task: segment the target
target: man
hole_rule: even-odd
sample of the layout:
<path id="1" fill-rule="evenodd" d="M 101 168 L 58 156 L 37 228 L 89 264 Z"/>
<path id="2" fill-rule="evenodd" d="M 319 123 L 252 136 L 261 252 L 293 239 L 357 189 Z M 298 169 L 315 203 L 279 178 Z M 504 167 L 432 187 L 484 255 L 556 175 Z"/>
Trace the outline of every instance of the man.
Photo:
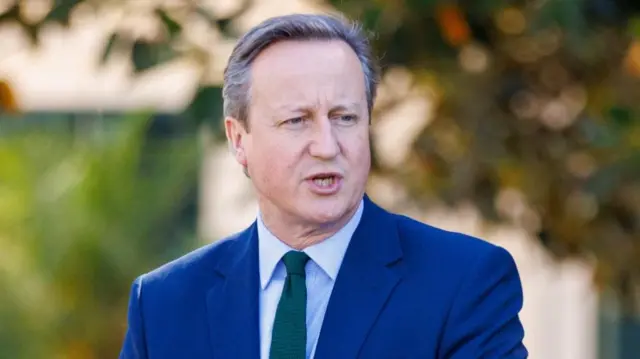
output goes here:
<path id="1" fill-rule="evenodd" d="M 189 358 L 272 358 L 323 358 L 339 359 L 362 358 L 527 358 L 527 352 L 522 343 L 524 332 L 518 316 L 523 301 L 518 271 L 508 251 L 481 240 L 435 228 L 381 209 L 364 194 L 370 166 L 369 123 L 379 75 L 366 40 L 358 29 L 332 17 L 317 15 L 291 15 L 267 20 L 247 33 L 236 45 L 225 71 L 223 90 L 226 134 L 234 155 L 255 187 L 259 204 L 258 218 L 249 228 L 233 236 L 200 249 L 137 279 L 132 286 L 127 332 L 120 358 L 134 359 Z"/>

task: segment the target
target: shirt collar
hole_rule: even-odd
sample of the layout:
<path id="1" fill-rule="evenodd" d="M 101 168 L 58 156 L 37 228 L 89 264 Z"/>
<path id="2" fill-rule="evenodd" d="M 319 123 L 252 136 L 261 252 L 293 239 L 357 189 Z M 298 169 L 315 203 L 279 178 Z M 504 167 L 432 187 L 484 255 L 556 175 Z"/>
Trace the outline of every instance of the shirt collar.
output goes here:
<path id="1" fill-rule="evenodd" d="M 318 243 L 303 250 L 331 279 L 335 281 L 337 275 L 351 238 L 359 223 L 363 213 L 364 201 L 361 201 L 356 212 L 345 226 L 333 235 Z M 269 283 L 277 266 L 284 254 L 293 249 L 280 240 L 271 233 L 262 220 L 260 213 L 258 213 L 257 220 L 258 241 L 259 249 L 259 264 L 261 287 L 264 290 Z"/>

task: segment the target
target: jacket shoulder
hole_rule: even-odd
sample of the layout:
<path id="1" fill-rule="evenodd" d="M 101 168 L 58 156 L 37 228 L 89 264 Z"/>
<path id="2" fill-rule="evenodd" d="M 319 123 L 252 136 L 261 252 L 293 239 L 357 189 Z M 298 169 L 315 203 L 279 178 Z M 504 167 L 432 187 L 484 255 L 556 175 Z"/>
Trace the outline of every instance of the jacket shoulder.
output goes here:
<path id="1" fill-rule="evenodd" d="M 438 300 L 440 305 L 433 304 L 444 313 L 448 312 L 451 304 L 457 300 L 462 287 L 466 291 L 464 296 L 470 297 L 474 290 L 482 293 L 489 277 L 502 276 L 506 278 L 515 278 L 509 289 L 521 297 L 520 281 L 517 266 L 512 255 L 504 248 L 479 238 L 470 235 L 438 228 L 401 215 L 395 215 L 398 233 L 403 253 L 403 262 L 411 280 L 407 281 L 421 288 L 418 292 L 423 293 L 425 298 L 429 297 L 434 292 L 439 292 Z"/>
<path id="2" fill-rule="evenodd" d="M 424 260 L 432 260 L 447 266 L 463 264 L 467 263 L 470 264 L 483 257 L 495 252 L 507 252 L 504 248 L 480 238 L 459 232 L 439 228 L 416 220 L 407 216 L 398 214 L 392 214 L 396 219 L 398 233 L 403 247 L 404 255 L 417 256 Z"/>
<path id="3" fill-rule="evenodd" d="M 243 240 L 243 232 L 240 232 L 198 248 L 178 258 L 164 264 L 140 276 L 140 281 L 147 289 L 150 286 L 162 286 L 166 290 L 172 287 L 183 287 L 192 282 L 202 283 L 202 281 L 207 282 L 215 277 L 216 267 L 221 260 L 232 254 L 233 243 Z"/>

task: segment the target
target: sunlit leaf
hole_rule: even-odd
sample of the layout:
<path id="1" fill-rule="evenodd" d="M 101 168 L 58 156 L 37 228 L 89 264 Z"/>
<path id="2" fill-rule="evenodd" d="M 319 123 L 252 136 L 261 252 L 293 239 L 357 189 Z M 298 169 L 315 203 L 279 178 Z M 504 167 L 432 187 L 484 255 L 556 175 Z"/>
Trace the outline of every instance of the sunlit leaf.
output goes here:
<path id="1" fill-rule="evenodd" d="M 177 22 L 169 16 L 165 10 L 161 9 L 156 9 L 156 14 L 161 20 L 167 30 L 169 34 L 170 38 L 173 38 L 179 34 L 182 30 L 182 25 Z"/>
<path id="2" fill-rule="evenodd" d="M 436 17 L 440 26 L 443 38 L 452 46 L 457 47 L 465 43 L 470 40 L 471 32 L 467 20 L 466 20 L 461 8 L 457 6 L 449 4 L 438 5 L 436 12 Z"/>
<path id="3" fill-rule="evenodd" d="M 0 80 L 0 113 L 4 112 L 11 113 L 16 113 L 19 109 L 16 97 L 14 91 L 8 82 Z"/>
<path id="4" fill-rule="evenodd" d="M 107 62 L 118 43 L 121 41 L 120 36 L 118 33 L 114 33 L 110 35 L 106 45 L 103 51 L 100 62 L 103 64 Z"/>

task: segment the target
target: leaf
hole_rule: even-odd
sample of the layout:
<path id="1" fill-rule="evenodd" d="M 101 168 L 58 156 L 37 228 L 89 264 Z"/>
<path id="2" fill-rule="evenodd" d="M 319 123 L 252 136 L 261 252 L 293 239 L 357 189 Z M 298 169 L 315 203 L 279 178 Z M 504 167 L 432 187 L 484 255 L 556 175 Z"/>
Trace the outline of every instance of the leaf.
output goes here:
<path id="1" fill-rule="evenodd" d="M 19 111 L 19 107 L 13 90 L 9 83 L 8 83 L 0 79 L 0 113 L 4 112 L 11 113 L 15 113 Z"/>
<path id="2" fill-rule="evenodd" d="M 593 121 L 585 121 L 580 124 L 580 129 L 581 135 L 589 144 L 595 148 L 607 149 L 616 146 L 620 141 L 620 134 L 616 133 L 611 126 L 602 125 Z"/>
<path id="3" fill-rule="evenodd" d="M 620 183 L 623 169 L 618 163 L 604 167 L 596 172 L 588 179 L 584 185 L 585 191 L 589 193 L 594 194 L 599 201 L 605 201 L 609 199 L 614 191 Z"/>
<path id="4" fill-rule="evenodd" d="M 6 11 L 4 13 L 0 14 L 0 24 L 7 21 L 16 20 L 20 19 L 20 7 L 18 2 L 16 2 L 13 6 Z"/>
<path id="5" fill-rule="evenodd" d="M 378 25 L 381 18 L 383 14 L 383 9 L 379 6 L 369 6 L 364 12 L 361 22 L 364 28 L 371 29 L 375 29 Z"/>
<path id="6" fill-rule="evenodd" d="M 39 33 L 40 29 L 39 25 L 22 24 L 22 27 L 28 36 L 29 39 L 32 46 L 36 46 L 39 45 Z"/>
<path id="7" fill-rule="evenodd" d="M 66 27 L 68 27 L 70 23 L 70 18 L 71 12 L 76 5 L 83 1 L 75 0 L 59 0 L 54 2 L 54 7 L 45 18 L 44 22 L 55 22 L 60 24 Z"/>
<path id="8" fill-rule="evenodd" d="M 139 40 L 134 43 L 132 51 L 132 60 L 134 67 L 135 72 L 141 72 L 147 70 L 155 65 L 153 50 L 152 46 L 148 43 Z"/>
<path id="9" fill-rule="evenodd" d="M 592 174 L 584 184 L 585 190 L 596 195 L 599 200 L 603 201 L 607 200 L 619 189 L 620 185 L 628 181 L 633 181 L 640 176 L 640 152 L 635 151 L 614 162 L 604 166 Z"/>
<path id="10" fill-rule="evenodd" d="M 620 107 L 615 105 L 614 107 L 610 108 L 608 112 L 609 117 L 612 119 L 612 124 L 614 128 L 621 130 L 626 130 L 633 124 L 634 120 L 632 112 L 629 108 Z"/>
<path id="11" fill-rule="evenodd" d="M 471 35 L 470 28 L 463 11 L 460 7 L 453 5 L 447 4 L 436 7 L 436 17 L 443 37 L 447 43 L 454 47 L 457 47 L 469 41 Z"/>
<path id="12" fill-rule="evenodd" d="M 105 64 L 108 60 L 113 51 L 114 48 L 121 40 L 120 36 L 116 33 L 113 33 L 109 38 L 106 45 L 102 55 L 101 58 L 100 62 L 101 64 Z"/>
<path id="13" fill-rule="evenodd" d="M 186 115 L 192 120 L 197 123 L 207 123 L 215 129 L 217 128 L 213 125 L 220 122 L 222 118 L 223 107 L 222 92 L 222 88 L 218 86 L 207 86 L 199 88 L 193 100 L 186 111 Z"/>
<path id="14" fill-rule="evenodd" d="M 629 32 L 631 36 L 637 38 L 635 39 L 640 39 L 640 16 L 637 16 L 631 19 L 630 20 L 628 26 Z"/>
<path id="15" fill-rule="evenodd" d="M 161 9 L 156 9 L 155 12 L 160 19 L 163 23 L 169 33 L 170 38 L 173 39 L 182 32 L 182 25 L 177 22 L 170 17 L 165 10 Z"/>
<path id="16" fill-rule="evenodd" d="M 216 25 L 220 30 L 223 33 L 229 36 L 233 36 L 233 34 L 231 28 L 232 18 L 222 18 L 224 19 L 219 19 L 216 21 Z"/>
<path id="17" fill-rule="evenodd" d="M 135 72 L 140 73 L 148 70 L 156 66 L 173 59 L 178 55 L 169 43 L 153 43 L 145 42 L 141 40 L 137 40 L 133 45 L 132 54 L 132 60 Z"/>
<path id="18" fill-rule="evenodd" d="M 496 13 L 497 11 L 505 6 L 505 2 L 498 0 L 484 0 L 482 1 L 473 1 L 468 4 L 465 4 L 465 8 L 470 17 L 480 18 L 490 16 Z"/>

